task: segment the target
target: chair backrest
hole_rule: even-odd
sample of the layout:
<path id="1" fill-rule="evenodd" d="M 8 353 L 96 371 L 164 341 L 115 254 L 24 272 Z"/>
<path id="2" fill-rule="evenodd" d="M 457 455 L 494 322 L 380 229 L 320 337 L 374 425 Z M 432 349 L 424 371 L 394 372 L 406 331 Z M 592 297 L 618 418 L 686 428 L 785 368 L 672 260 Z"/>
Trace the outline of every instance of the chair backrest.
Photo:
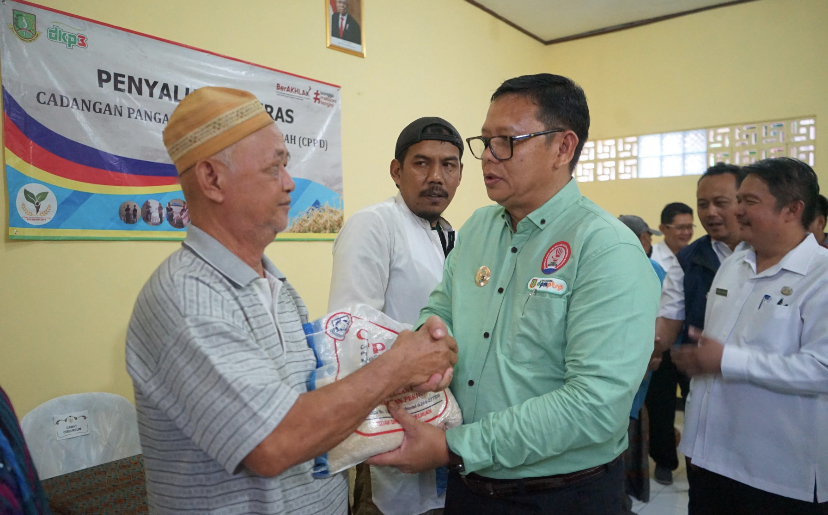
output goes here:
<path id="1" fill-rule="evenodd" d="M 136 455 L 141 453 L 135 406 L 121 396 L 108 393 L 95 392 L 63 396 L 46 402 L 28 413 L 21 421 L 21 428 L 41 480 L 46 479 Z"/>

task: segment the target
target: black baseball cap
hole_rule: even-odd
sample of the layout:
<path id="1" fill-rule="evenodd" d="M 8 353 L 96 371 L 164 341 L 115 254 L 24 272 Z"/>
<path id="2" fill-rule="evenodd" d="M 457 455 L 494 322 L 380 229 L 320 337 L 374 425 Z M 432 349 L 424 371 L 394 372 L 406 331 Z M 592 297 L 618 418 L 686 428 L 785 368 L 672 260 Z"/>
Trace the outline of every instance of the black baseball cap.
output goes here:
<path id="1" fill-rule="evenodd" d="M 445 141 L 455 145 L 459 150 L 461 159 L 464 151 L 463 140 L 455 127 L 445 120 L 439 117 L 424 117 L 416 120 L 404 128 L 397 139 L 394 156 L 397 158 L 406 150 L 411 146 L 422 141 L 430 140 Z M 423 133 L 424 129 L 433 125 L 441 126 L 448 130 L 451 134 L 443 134 Z"/>

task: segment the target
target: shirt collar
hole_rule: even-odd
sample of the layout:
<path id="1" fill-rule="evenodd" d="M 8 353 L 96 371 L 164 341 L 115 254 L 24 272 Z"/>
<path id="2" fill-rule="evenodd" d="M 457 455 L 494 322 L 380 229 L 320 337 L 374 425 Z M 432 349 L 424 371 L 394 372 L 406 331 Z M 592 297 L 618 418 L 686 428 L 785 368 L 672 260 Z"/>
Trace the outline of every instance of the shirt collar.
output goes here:
<path id="1" fill-rule="evenodd" d="M 191 223 L 188 227 L 186 237 L 182 245 L 190 249 L 224 276 L 239 286 L 246 286 L 260 277 L 258 273 L 214 238 Z M 283 282 L 286 278 L 267 257 L 262 255 L 262 264 L 267 271 Z"/>
<path id="2" fill-rule="evenodd" d="M 761 275 L 766 276 L 775 274 L 778 270 L 783 269 L 802 275 L 806 275 L 812 259 L 817 252 L 819 245 L 813 235 L 809 233 L 803 241 L 793 249 L 788 252 L 777 264 L 764 271 Z M 747 247 L 751 249 L 746 254 L 744 259 L 751 267 L 754 273 L 756 273 L 756 253 L 752 248 Z"/>
<path id="3" fill-rule="evenodd" d="M 532 223 L 537 227 L 542 230 L 552 225 L 553 221 L 561 215 L 571 206 L 577 202 L 582 196 L 575 180 L 571 179 L 564 187 L 542 205 L 538 208 L 526 216 L 525 220 L 530 220 L 526 223 Z M 505 208 L 501 207 L 502 212 L 501 216 L 509 227 L 511 227 L 510 216 Z M 518 225 L 524 221 L 522 220 Z"/>
<path id="4" fill-rule="evenodd" d="M 713 248 L 714 252 L 719 259 L 720 263 L 730 256 L 734 253 L 744 250 L 749 250 L 753 248 L 746 242 L 740 241 L 733 250 L 724 242 L 710 238 L 711 247 Z"/>
<path id="5" fill-rule="evenodd" d="M 711 237 L 711 243 L 713 247 L 718 249 L 722 252 L 728 255 L 733 252 L 725 242 L 718 240 L 712 239 Z"/>
<path id="6" fill-rule="evenodd" d="M 666 260 L 677 260 L 676 256 L 665 242 L 663 241 L 653 245 L 653 256 L 657 255 Z"/>
<path id="7" fill-rule="evenodd" d="M 430 222 L 418 216 L 412 212 L 405 202 L 400 192 L 394 197 L 395 204 L 405 213 L 427 229 L 432 229 Z M 450 232 L 454 230 L 451 225 L 444 217 L 440 217 L 439 223 L 444 232 Z"/>

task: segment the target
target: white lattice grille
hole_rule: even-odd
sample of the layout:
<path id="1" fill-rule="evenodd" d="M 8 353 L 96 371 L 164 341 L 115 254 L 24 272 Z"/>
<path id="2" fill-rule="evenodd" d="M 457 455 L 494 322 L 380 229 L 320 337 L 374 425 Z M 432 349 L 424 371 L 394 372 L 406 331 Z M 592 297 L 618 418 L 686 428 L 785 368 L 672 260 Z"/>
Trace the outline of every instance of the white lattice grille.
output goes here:
<path id="1" fill-rule="evenodd" d="M 575 177 L 578 182 L 591 182 L 595 180 L 594 175 L 595 163 L 584 163 L 580 161 L 576 166 Z"/>
<path id="2" fill-rule="evenodd" d="M 718 162 L 746 165 L 762 159 L 786 156 L 797 158 L 813 166 L 816 146 L 816 121 L 814 117 L 751 123 L 686 131 L 589 141 L 585 144 L 575 173 L 576 181 L 583 182 L 621 180 L 703 174 L 706 168 Z"/>

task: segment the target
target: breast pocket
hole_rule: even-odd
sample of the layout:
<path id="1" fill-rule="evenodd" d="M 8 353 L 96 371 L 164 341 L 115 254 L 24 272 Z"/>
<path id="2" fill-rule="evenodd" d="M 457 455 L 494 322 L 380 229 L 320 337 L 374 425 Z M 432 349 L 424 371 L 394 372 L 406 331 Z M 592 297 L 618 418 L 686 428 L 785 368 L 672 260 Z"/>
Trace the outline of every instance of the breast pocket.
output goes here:
<path id="1" fill-rule="evenodd" d="M 565 342 L 567 299 L 563 297 L 540 294 L 530 295 L 528 293 L 518 296 L 512 319 L 512 326 L 509 339 L 503 347 L 503 355 L 513 362 L 527 368 L 553 367 L 563 369 L 563 350 Z"/>
<path id="2" fill-rule="evenodd" d="M 795 352 L 799 346 L 787 348 L 793 342 L 798 342 L 798 336 L 801 331 L 801 321 L 798 309 L 794 306 L 788 306 L 769 304 L 762 307 L 760 311 L 767 311 L 756 317 L 756 323 L 752 324 L 745 332 L 744 344 L 755 349 L 773 353 L 784 353 Z"/>

